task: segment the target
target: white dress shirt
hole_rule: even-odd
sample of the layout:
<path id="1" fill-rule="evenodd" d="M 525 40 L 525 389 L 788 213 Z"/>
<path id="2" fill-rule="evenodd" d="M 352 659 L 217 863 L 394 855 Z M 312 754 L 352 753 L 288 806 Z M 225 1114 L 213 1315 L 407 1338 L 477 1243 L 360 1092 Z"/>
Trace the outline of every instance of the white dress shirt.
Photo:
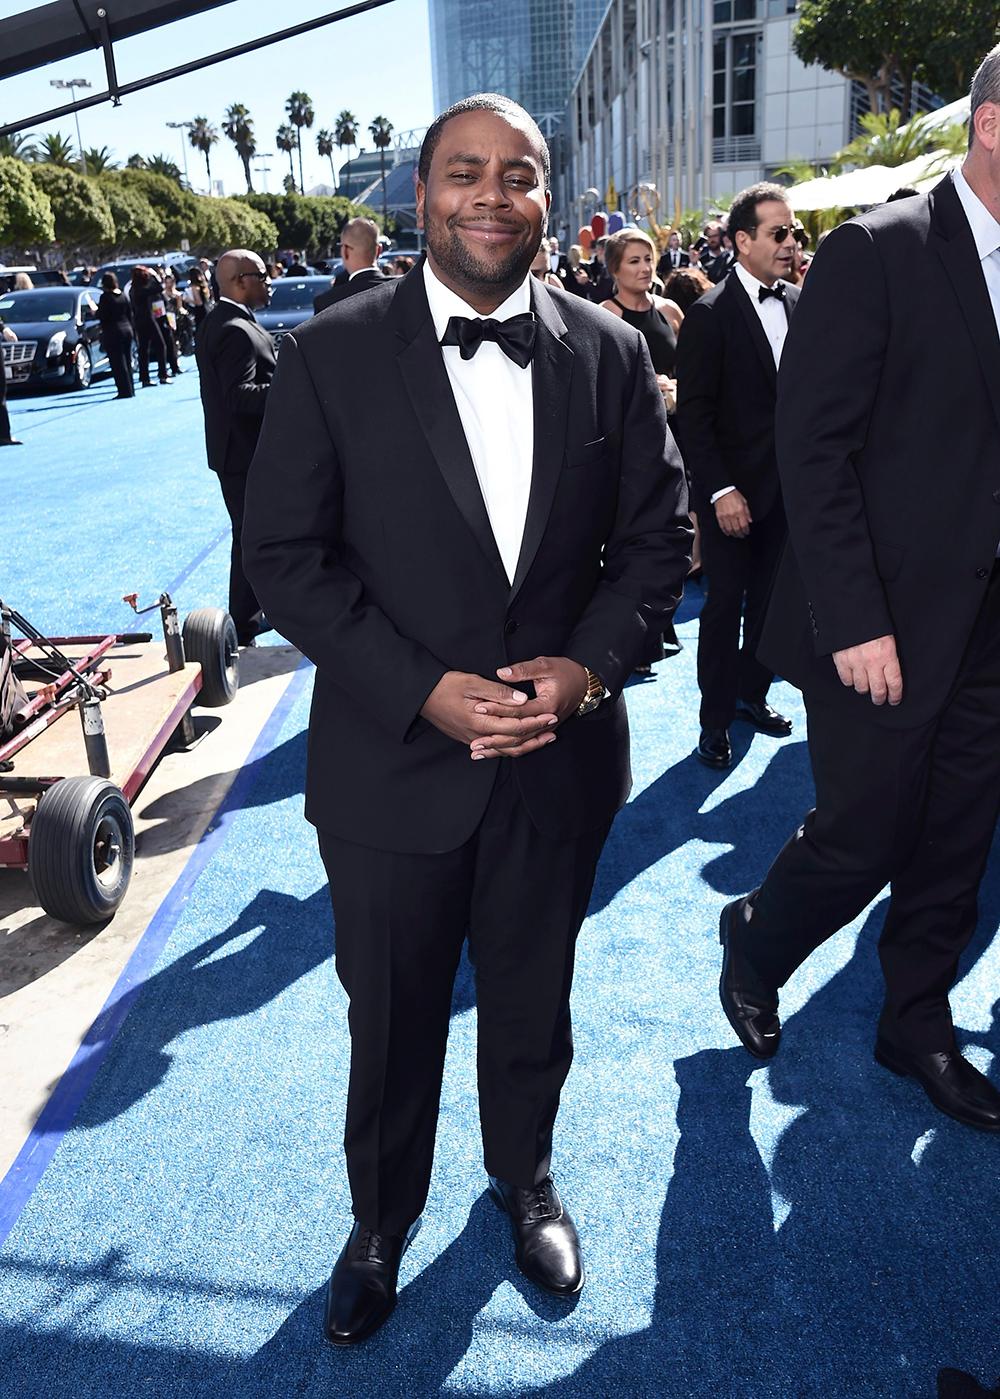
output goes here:
<path id="1" fill-rule="evenodd" d="M 953 176 L 954 186 L 972 231 L 977 253 L 980 259 L 997 327 L 1000 334 L 1000 225 L 972 189 L 960 169 L 955 169 Z"/>
<path id="2" fill-rule="evenodd" d="M 531 483 L 533 454 L 533 401 L 531 364 L 521 369 L 504 353 L 496 342 L 484 340 L 471 360 L 462 360 L 459 346 L 441 346 L 443 358 L 501 559 L 509 579 L 513 582 L 522 541 Z M 488 317 L 483 317 L 434 276 L 428 261 L 424 263 L 424 280 L 436 337 L 440 343 L 451 316 L 502 321 L 531 310 L 529 278 Z"/>
<path id="3" fill-rule="evenodd" d="M 760 320 L 772 352 L 776 368 L 780 365 L 781 354 L 787 333 L 788 323 L 783 301 L 771 296 L 761 302 L 758 291 L 766 285 L 752 275 L 739 260 L 734 265 L 736 274 L 747 293 Z M 714 493 L 710 498 L 712 505 L 721 497 L 735 490 L 735 486 L 729 486 Z"/>

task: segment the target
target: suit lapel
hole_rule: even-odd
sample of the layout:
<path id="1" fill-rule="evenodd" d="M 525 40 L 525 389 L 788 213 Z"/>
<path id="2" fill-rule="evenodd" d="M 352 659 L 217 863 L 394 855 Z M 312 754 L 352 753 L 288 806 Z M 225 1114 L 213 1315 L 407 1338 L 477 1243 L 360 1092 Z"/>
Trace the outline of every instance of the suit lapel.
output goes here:
<path id="1" fill-rule="evenodd" d="M 487 560 L 508 586 L 507 574 L 498 550 L 440 348 L 437 342 L 421 273 L 401 280 L 393 298 L 392 312 L 397 336 L 404 341 L 397 358 L 400 370 L 413 410 L 452 497 Z"/>
<path id="2" fill-rule="evenodd" d="M 759 317 L 735 270 L 726 279 L 727 294 L 733 296 L 746 323 L 769 380 L 775 387 L 777 377 L 774 357 Z"/>
<path id="3" fill-rule="evenodd" d="M 989 293 L 971 229 L 950 176 L 946 176 L 931 192 L 931 228 L 929 242 L 936 250 L 950 279 L 981 364 L 994 412 L 1000 425 L 1000 339 Z"/>
<path id="4" fill-rule="evenodd" d="M 538 324 L 532 367 L 533 431 L 533 458 L 530 494 L 520 553 L 511 591 L 512 600 L 520 588 L 532 564 L 545 531 L 564 460 L 570 391 L 574 355 L 564 338 L 566 330 L 554 299 L 537 279 L 531 278 L 532 309 Z"/>

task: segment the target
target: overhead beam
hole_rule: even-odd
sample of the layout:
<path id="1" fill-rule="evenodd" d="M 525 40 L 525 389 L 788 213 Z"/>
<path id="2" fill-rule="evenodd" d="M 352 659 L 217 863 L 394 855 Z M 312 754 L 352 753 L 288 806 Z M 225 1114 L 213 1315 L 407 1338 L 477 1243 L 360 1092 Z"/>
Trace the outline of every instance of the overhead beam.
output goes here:
<path id="1" fill-rule="evenodd" d="M 303 34 L 393 2 L 393 0 L 363 0 L 346 8 L 269 35 L 131 82 L 117 85 L 115 90 L 110 89 L 62 106 L 45 111 L 17 121 L 0 126 L 0 137 L 21 131 L 127 95 Z"/>

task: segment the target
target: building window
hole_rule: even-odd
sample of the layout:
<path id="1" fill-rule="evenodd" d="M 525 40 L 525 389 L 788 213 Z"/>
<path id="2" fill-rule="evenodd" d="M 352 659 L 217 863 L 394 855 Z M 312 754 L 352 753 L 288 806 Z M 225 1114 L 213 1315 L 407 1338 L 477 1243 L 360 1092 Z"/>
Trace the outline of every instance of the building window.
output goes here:
<path id="1" fill-rule="evenodd" d="M 731 22 L 753 20 L 757 18 L 757 0 L 714 0 L 714 22 L 718 24 Z"/>
<path id="2" fill-rule="evenodd" d="M 753 148 L 759 147 L 758 96 L 757 72 L 763 37 L 758 33 L 737 33 L 716 37 L 713 46 L 713 134 L 716 144 L 715 159 L 724 163 L 756 159 Z"/>

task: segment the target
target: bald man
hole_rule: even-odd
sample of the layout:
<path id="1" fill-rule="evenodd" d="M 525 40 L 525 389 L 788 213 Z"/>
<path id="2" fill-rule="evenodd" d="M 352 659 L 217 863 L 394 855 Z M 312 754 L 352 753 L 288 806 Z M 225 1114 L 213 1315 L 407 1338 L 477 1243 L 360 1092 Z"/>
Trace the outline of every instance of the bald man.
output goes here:
<path id="1" fill-rule="evenodd" d="M 258 600 L 243 571 L 241 543 L 246 476 L 255 451 L 276 358 L 272 337 L 256 320 L 253 312 L 269 305 L 272 282 L 259 255 L 243 249 L 223 253 L 214 269 L 220 295 L 215 307 L 205 318 L 197 332 L 196 351 L 205 421 L 208 465 L 217 473 L 232 527 L 229 607 L 241 646 L 251 645 L 258 634 L 267 629 Z"/>
<path id="2" fill-rule="evenodd" d="M 346 279 L 341 272 L 329 290 L 314 298 L 314 311 L 317 315 L 323 310 L 341 300 L 389 280 L 381 270 L 377 262 L 379 247 L 380 231 L 377 224 L 371 219 L 360 217 L 347 221 L 341 237 L 341 255 Z"/>

